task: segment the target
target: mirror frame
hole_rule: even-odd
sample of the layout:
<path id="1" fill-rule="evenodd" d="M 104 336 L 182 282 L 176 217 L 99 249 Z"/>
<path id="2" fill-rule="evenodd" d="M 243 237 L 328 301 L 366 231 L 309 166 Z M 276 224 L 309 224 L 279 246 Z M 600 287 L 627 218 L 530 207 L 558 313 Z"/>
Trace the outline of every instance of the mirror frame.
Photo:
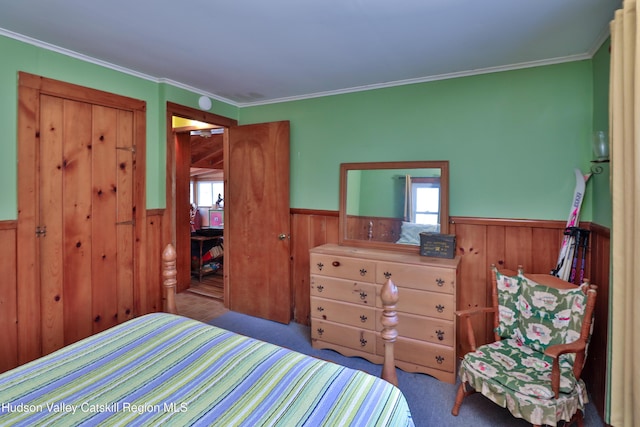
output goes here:
<path id="1" fill-rule="evenodd" d="M 350 239 L 346 236 L 347 228 L 347 213 L 346 208 L 347 194 L 347 175 L 350 170 L 406 169 L 418 169 L 422 168 L 433 169 L 438 168 L 441 170 L 440 195 L 440 232 L 447 235 L 449 231 L 449 161 L 394 161 L 392 162 L 378 162 L 344 163 L 340 164 L 340 190 L 339 213 L 339 245 L 385 249 L 404 252 L 419 253 L 419 245 L 400 244 L 389 242 L 382 242 L 366 240 Z"/>

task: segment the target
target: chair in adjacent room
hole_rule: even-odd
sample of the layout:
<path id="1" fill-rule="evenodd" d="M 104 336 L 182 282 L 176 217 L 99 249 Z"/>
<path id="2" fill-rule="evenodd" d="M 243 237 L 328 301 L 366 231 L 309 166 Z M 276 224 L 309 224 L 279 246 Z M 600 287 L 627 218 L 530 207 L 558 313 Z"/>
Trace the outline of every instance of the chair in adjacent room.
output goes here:
<path id="1" fill-rule="evenodd" d="M 588 401 L 585 383 L 580 379 L 590 337 L 597 289 L 587 281 L 578 286 L 547 274 L 524 274 L 520 268 L 517 273 L 512 271 L 500 271 L 492 264 L 491 269 L 493 307 L 477 308 L 457 312 L 458 318 L 465 323 L 471 351 L 464 356 L 459 369 L 460 384 L 452 412 L 454 416 L 458 415 L 463 398 L 478 391 L 495 403 L 508 409 L 513 416 L 524 419 L 535 425 L 555 425 L 560 421 L 576 422 L 582 426 L 584 407 Z M 471 321 L 471 315 L 493 313 L 495 342 L 477 347 Z"/>

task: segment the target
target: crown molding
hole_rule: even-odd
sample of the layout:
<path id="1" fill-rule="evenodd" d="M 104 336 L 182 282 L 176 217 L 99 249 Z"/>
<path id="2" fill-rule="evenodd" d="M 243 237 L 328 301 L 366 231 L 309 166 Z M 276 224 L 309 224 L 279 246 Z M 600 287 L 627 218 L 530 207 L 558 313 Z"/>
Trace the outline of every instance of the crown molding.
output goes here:
<path id="1" fill-rule="evenodd" d="M 490 67 L 424 77 L 366 85 L 331 91 L 320 92 L 296 96 L 251 102 L 237 102 L 174 80 L 156 77 L 120 66 L 67 49 L 4 29 L 0 28 L 0 35 L 83 61 L 146 80 L 160 84 L 166 84 L 198 94 L 203 95 L 238 108 L 258 106 L 303 100 L 366 91 L 443 80 L 529 68 L 590 59 L 609 36 L 609 28 L 607 25 L 590 50 L 586 53 L 537 61 L 533 61 L 494 67 Z"/>

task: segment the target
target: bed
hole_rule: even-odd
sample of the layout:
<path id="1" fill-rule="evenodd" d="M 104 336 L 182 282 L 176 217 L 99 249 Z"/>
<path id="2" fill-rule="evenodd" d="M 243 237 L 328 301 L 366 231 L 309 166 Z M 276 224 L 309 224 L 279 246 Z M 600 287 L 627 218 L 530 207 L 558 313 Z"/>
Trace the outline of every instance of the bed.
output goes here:
<path id="1" fill-rule="evenodd" d="M 133 319 L 0 375 L 0 425 L 181 425 L 260 426 L 265 425 L 352 426 L 413 426 L 411 414 L 404 396 L 396 386 L 380 378 L 234 333 L 171 313 L 152 313 Z M 165 259 L 163 275 L 166 290 L 175 285 L 175 261 Z M 170 292 L 166 296 L 166 311 L 173 311 L 175 301 Z M 393 326 L 393 310 L 388 310 L 385 322 Z M 392 339 L 395 332 L 391 326 L 386 332 Z"/>

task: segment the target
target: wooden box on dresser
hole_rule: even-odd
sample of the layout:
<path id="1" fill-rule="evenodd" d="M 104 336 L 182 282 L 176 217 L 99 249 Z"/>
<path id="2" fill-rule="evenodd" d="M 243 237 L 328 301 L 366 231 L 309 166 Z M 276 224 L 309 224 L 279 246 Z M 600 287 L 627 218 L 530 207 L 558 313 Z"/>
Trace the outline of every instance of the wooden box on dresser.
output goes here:
<path id="1" fill-rule="evenodd" d="M 384 345 L 379 333 L 382 329 L 380 322 L 382 311 L 380 289 L 389 277 L 398 288 L 399 300 L 396 308 L 399 321 L 397 329 L 398 335 L 394 352 L 397 367 L 406 371 L 426 373 L 442 381 L 455 383 L 457 367 L 455 318 L 459 257 L 449 259 L 426 257 L 416 254 L 383 250 L 327 244 L 310 249 L 311 336 L 313 348 L 327 348 L 335 350 L 346 356 L 360 356 L 374 363 L 383 363 Z"/>

